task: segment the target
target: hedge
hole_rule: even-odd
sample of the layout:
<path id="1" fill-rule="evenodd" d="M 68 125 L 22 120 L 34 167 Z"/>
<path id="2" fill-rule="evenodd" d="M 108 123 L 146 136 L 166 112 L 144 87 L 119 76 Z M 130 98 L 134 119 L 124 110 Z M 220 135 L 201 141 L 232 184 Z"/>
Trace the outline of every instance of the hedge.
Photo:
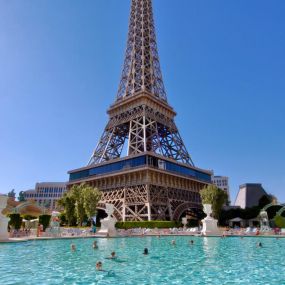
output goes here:
<path id="1" fill-rule="evenodd" d="M 45 230 L 49 225 L 51 217 L 51 215 L 42 215 L 40 216 L 39 217 L 39 224 L 42 224 L 43 226 L 44 232 Z"/>
<path id="2" fill-rule="evenodd" d="M 21 228 L 22 222 L 22 216 L 21 218 L 20 214 L 10 214 L 9 217 L 10 217 L 9 226 L 17 230 Z"/>
<path id="3" fill-rule="evenodd" d="M 117 222 L 116 224 L 116 228 L 121 229 L 142 228 L 169 228 L 180 227 L 183 225 L 179 222 L 171 221 L 127 221 L 125 222 Z"/>

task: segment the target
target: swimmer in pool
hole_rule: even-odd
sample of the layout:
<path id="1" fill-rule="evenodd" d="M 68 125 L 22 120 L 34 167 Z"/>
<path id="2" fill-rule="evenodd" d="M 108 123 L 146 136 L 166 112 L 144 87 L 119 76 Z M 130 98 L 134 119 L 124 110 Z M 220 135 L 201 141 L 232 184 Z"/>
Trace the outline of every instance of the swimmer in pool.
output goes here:
<path id="1" fill-rule="evenodd" d="M 70 247 L 71 247 L 71 251 L 74 252 L 76 251 L 76 247 L 75 244 L 71 244 Z"/>
<path id="2" fill-rule="evenodd" d="M 98 249 L 97 241 L 94 241 L 93 244 L 93 249 Z"/>
<path id="3" fill-rule="evenodd" d="M 103 271 L 102 264 L 101 260 L 100 262 L 99 260 L 96 264 L 96 270 L 99 271 Z"/>
<path id="4" fill-rule="evenodd" d="M 107 259 L 113 259 L 117 258 L 116 253 L 114 251 L 112 252 L 110 257 L 107 257 Z"/>

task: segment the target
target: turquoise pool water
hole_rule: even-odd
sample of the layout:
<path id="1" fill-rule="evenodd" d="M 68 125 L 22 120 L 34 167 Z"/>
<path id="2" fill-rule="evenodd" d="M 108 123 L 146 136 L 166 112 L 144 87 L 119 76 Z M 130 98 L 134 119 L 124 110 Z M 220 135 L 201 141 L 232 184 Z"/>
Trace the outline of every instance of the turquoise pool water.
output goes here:
<path id="1" fill-rule="evenodd" d="M 253 285 L 262 284 L 285 284 L 285 239 L 265 238 L 225 238 L 175 237 L 146 237 L 139 238 L 97 239 L 99 248 L 93 251 L 92 244 L 94 239 L 54 240 L 44 241 L 32 241 L 14 244 L 0 244 L 0 285 L 7 285 L 16 284 L 20 285 L 59 284 L 130 284 L 134 285 L 153 284 L 247 284 Z M 95 270 L 95 265 L 98 260 L 103 261 L 103 268 L 106 272 L 99 272 Z M 112 251 L 116 251 L 118 258 L 114 260 L 105 259 Z M 76 244 L 77 252 L 70 252 L 70 243 Z M 145 256 L 141 253 L 146 246 L 149 250 L 149 255 Z M 260 241 L 264 244 L 261 249 L 255 245 Z M 171 239 L 176 239 L 176 245 L 171 245 Z M 194 245 L 189 244 L 190 239 L 194 239 Z"/>

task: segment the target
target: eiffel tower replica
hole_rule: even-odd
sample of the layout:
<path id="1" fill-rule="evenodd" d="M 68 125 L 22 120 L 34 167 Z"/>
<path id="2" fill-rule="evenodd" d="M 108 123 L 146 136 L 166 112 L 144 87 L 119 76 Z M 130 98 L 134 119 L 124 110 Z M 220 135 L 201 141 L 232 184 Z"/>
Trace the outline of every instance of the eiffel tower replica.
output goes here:
<path id="1" fill-rule="evenodd" d="M 98 207 L 103 209 L 105 203 L 112 203 L 115 209 L 114 216 L 120 221 L 163 220 L 178 220 L 185 211 L 191 208 L 198 209 L 202 207 L 199 192 L 203 187 L 211 182 L 211 172 L 195 167 L 180 135 L 174 120 L 176 113 L 168 103 L 161 72 L 157 47 L 151 0 L 132 0 L 126 54 L 120 83 L 115 103 L 108 108 L 109 121 L 87 166 L 82 168 L 70 171 L 69 188 L 75 184 L 86 182 L 102 191 L 102 199 Z M 127 153 L 124 157 L 123 153 L 124 149 Z"/>

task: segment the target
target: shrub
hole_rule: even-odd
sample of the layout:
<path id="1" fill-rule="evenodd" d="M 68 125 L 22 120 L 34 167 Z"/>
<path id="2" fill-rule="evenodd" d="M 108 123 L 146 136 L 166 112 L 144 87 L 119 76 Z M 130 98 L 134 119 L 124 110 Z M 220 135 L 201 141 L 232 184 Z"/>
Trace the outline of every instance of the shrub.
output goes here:
<path id="1" fill-rule="evenodd" d="M 46 229 L 49 225 L 51 217 L 51 215 L 42 215 L 40 216 L 39 217 L 39 224 L 42 224 L 43 226 L 44 232 Z"/>
<path id="2" fill-rule="evenodd" d="M 275 225 L 280 228 L 285 228 L 285 218 L 281 216 L 275 216 L 274 221 Z"/>
<path id="3" fill-rule="evenodd" d="M 17 230 L 21 228 L 22 222 L 22 216 L 21 218 L 20 214 L 10 214 L 9 217 L 10 217 L 9 226 Z"/>
<path id="4" fill-rule="evenodd" d="M 199 220 L 193 219 L 189 219 L 191 220 L 188 220 L 187 226 L 190 227 L 199 227 Z"/>
<path id="5" fill-rule="evenodd" d="M 65 213 L 60 213 L 59 217 L 60 221 L 60 226 L 66 226 L 68 223 L 68 221 L 67 221 Z"/>
<path id="6" fill-rule="evenodd" d="M 167 228 L 180 227 L 183 225 L 179 222 L 171 221 L 127 221 L 125 222 L 117 222 L 116 224 L 116 228 L 122 229 L 141 228 Z"/>

